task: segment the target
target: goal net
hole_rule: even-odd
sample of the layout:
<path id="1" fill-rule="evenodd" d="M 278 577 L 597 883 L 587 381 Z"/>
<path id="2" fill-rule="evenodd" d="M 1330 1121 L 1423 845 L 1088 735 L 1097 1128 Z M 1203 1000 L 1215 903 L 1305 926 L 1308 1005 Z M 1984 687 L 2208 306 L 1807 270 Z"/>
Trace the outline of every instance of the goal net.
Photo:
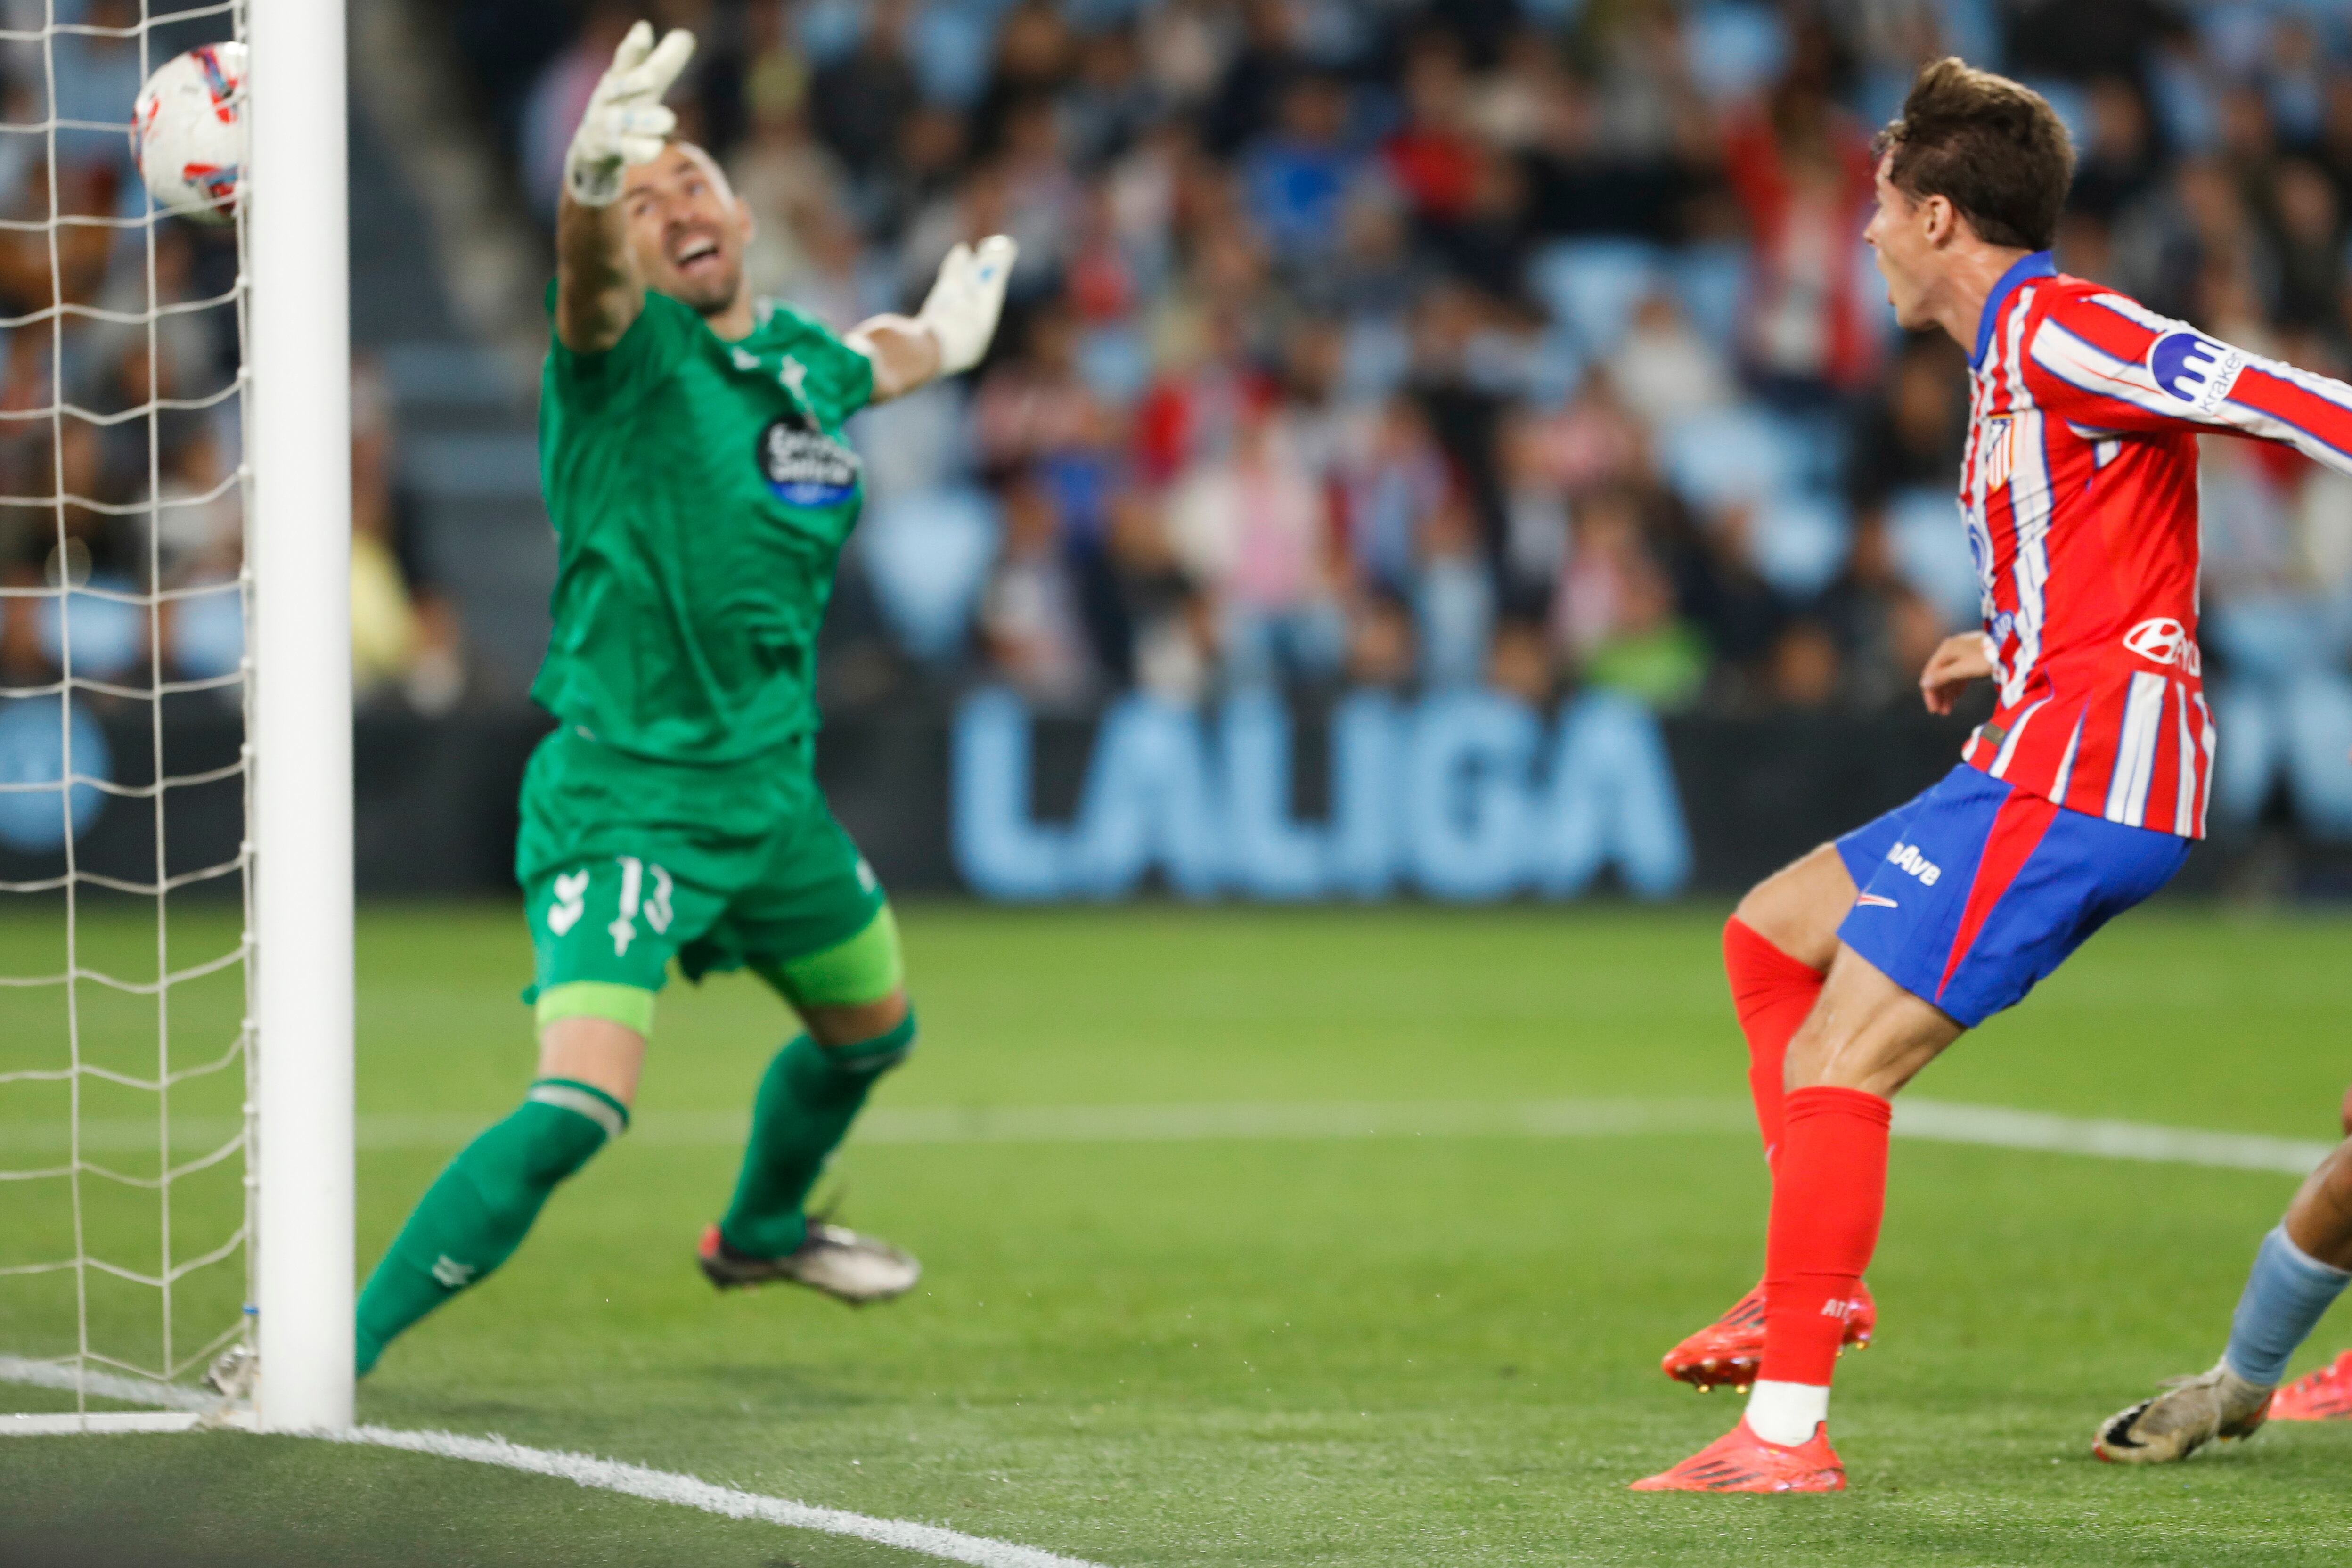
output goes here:
<path id="1" fill-rule="evenodd" d="M 341 21 L 332 24 L 333 222 L 292 247 L 255 193 L 282 170 L 286 199 L 319 177 L 292 153 L 253 155 L 232 222 L 207 224 L 158 211 L 136 170 L 128 132 L 133 98 L 152 69 L 187 48 L 286 26 L 309 0 L 0 0 L 0 1432 L 171 1426 L 203 1414 L 252 1420 L 251 1387 L 225 1401 L 198 1382 L 224 1350 L 267 1351 L 271 1318 L 304 1319 L 280 1382 L 293 1426 L 347 1420 L 351 1363 L 329 1319 L 349 1293 L 349 1028 L 347 513 L 347 351 L 342 345 Z M 263 957 L 299 920 L 320 923 L 331 955 L 291 1013 Z M 316 1234 L 291 1233 L 264 1191 L 275 1145 L 311 1163 L 317 1189 L 291 1211 Z M 257 395 L 264 365 L 286 358 L 297 311 L 309 316 L 311 360 L 269 376 L 276 403 Z M 255 141 L 320 110 L 281 97 L 278 119 L 257 116 L 246 105 Z M 316 289 L 278 281 L 322 264 L 333 268 L 331 326 Z M 306 1097 L 323 1130 L 274 1125 L 289 1089 Z M 304 738 L 274 704 L 302 703 L 325 738 Z M 316 937 L 285 942 L 296 961 L 317 957 Z M 265 81 L 280 55 L 256 54 L 252 77 Z M 281 521 L 299 506 L 310 512 L 298 537 Z"/>

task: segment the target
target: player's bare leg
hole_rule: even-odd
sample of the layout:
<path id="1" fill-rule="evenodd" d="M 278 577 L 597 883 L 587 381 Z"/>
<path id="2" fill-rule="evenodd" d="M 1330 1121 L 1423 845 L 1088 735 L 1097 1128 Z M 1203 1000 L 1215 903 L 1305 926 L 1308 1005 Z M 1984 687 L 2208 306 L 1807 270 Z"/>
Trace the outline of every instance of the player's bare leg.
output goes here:
<path id="1" fill-rule="evenodd" d="M 1835 931 L 1856 898 L 1855 883 L 1835 845 L 1822 845 L 1759 884 L 1743 899 L 1723 933 L 1727 975 L 1750 1055 L 1749 1083 L 1769 1165 L 1780 1139 L 1787 1045 L 1819 996 L 1838 944 Z M 1743 1394 L 1755 1378 L 1762 1352 L 1764 1312 L 1761 1279 L 1718 1319 L 1673 1347 L 1660 1363 L 1667 1375 L 1706 1393 L 1727 1384 Z M 1848 1325 L 1848 1345 L 1865 1347 L 1874 1332 L 1874 1309 L 1864 1289 Z"/>
<path id="2" fill-rule="evenodd" d="M 1844 1487 L 1843 1468 L 1826 1437 L 1831 1377 L 1877 1235 L 1883 1210 L 1890 1098 L 1964 1031 L 1956 1021 L 1895 984 L 1850 948 L 1840 947 L 1820 998 L 1789 1046 L 1785 1137 L 1778 1157 L 1768 1247 L 1765 1344 L 1759 1375 L 1743 1418 L 1731 1433 L 1682 1464 L 1634 1485 L 1644 1490 L 1836 1490 Z"/>
<path id="3" fill-rule="evenodd" d="M 2210 1441 L 2248 1437 L 2268 1419 L 2307 1420 L 2352 1417 L 2352 1352 L 2286 1387 L 2277 1387 L 2287 1361 L 2352 1278 L 2352 1140 L 2336 1149 L 2303 1184 L 2280 1226 L 2263 1239 L 2235 1314 L 2230 1341 L 2219 1363 L 2203 1374 L 2169 1380 L 2165 1393 L 2139 1402 L 2101 1424 L 2093 1447 L 2097 1457 L 2114 1463 L 2162 1463 L 2185 1458 Z"/>
<path id="4" fill-rule="evenodd" d="M 626 1128 L 646 1048 L 645 1034 L 610 1017 L 582 1012 L 550 1017 L 541 1029 L 538 1073 L 520 1108 L 469 1142 L 428 1188 L 371 1276 L 358 1301 L 355 1335 L 360 1373 L 371 1371 L 386 1344 L 432 1310 L 497 1270 L 520 1245 L 552 1191 Z"/>

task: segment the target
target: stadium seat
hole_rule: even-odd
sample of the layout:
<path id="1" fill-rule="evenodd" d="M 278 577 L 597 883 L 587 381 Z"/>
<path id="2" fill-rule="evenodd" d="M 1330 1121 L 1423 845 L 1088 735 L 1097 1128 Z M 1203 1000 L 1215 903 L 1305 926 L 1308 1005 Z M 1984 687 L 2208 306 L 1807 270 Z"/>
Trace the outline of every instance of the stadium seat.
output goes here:
<path id="1" fill-rule="evenodd" d="M 173 677 L 184 679 L 205 679 L 226 676 L 236 669 L 245 653 L 244 604 L 235 582 L 219 584 L 210 591 L 195 592 L 175 601 L 167 623 L 167 661 Z"/>
<path id="2" fill-rule="evenodd" d="M 992 501 L 978 489 L 960 487 L 914 491 L 877 509 L 858 531 L 865 563 L 883 614 L 905 647 L 919 658 L 937 661 L 960 653 L 999 540 L 999 522 Z"/>
<path id="3" fill-rule="evenodd" d="M 1343 393 L 1351 400 L 1369 401 L 1385 397 L 1402 384 L 1411 368 L 1412 350 L 1409 336 L 1397 321 L 1366 316 L 1349 322 L 1341 374 Z"/>
<path id="4" fill-rule="evenodd" d="M 952 384 L 927 386 L 912 394 L 862 411 L 851 423 L 847 432 L 865 466 L 869 507 L 880 507 L 904 495 L 951 486 L 965 478 L 971 447 L 965 429 L 966 402 L 961 389 Z"/>
<path id="5" fill-rule="evenodd" d="M 1660 434 L 1659 455 L 1668 480 L 1687 500 L 1704 509 L 1759 500 L 1795 488 L 1807 462 L 1792 428 L 1751 404 L 1696 415 L 1670 426 Z"/>
<path id="6" fill-rule="evenodd" d="M 1671 266 L 1674 293 L 1684 312 L 1700 336 L 1727 352 L 1737 337 L 1738 315 L 1749 259 L 1746 246 L 1727 241 L 1699 244 L 1675 253 Z"/>
<path id="7" fill-rule="evenodd" d="M 61 799 L 67 739 L 59 721 L 58 697 L 50 694 L 0 703 L 0 784 L 22 786 L 46 784 L 57 787 L 0 789 L 0 842 L 23 852 L 44 853 L 64 847 L 66 822 Z M 72 708 L 71 742 L 73 772 L 79 777 L 104 779 L 111 777 L 110 757 L 103 729 L 82 700 Z M 78 839 L 94 822 L 104 803 L 103 793 L 91 784 L 81 784 L 71 791 L 70 810 L 74 835 Z"/>
<path id="8" fill-rule="evenodd" d="M 1908 584 L 1935 605 L 1952 626 L 1966 626 L 1977 618 L 1982 593 L 1957 501 L 1951 492 L 1938 488 L 1920 487 L 1898 492 L 1885 506 L 1885 524 L 1897 569 Z"/>
<path id="9" fill-rule="evenodd" d="M 75 590 L 63 596 L 40 599 L 37 628 L 43 655 L 53 668 L 64 668 L 69 632 L 73 674 L 105 679 L 126 673 L 140 660 L 146 612 L 137 605 Z M 135 593 L 135 586 L 126 580 L 101 576 L 91 579 L 90 587 L 119 593 Z"/>
<path id="10" fill-rule="evenodd" d="M 1664 257 L 1655 246 L 1622 237 L 1559 241 L 1541 248 L 1528 263 L 1528 281 L 1532 291 L 1583 353 L 1592 358 L 1605 357 L 1621 344 L 1643 300 L 1664 281 Z"/>
<path id="11" fill-rule="evenodd" d="M 1780 72 L 1790 48 L 1786 25 L 1774 8 L 1748 0 L 1717 0 L 1687 12 L 1683 23 L 1685 59 L 1694 80 L 1709 97 L 1739 99 L 1759 94 Z"/>
<path id="12" fill-rule="evenodd" d="M 1155 374 L 1150 350 L 1140 333 L 1129 326 L 1111 325 L 1087 331 L 1077 350 L 1077 370 L 1090 390 L 1106 402 L 1120 408 L 1132 405 L 1147 390 Z"/>
<path id="13" fill-rule="evenodd" d="M 1806 598 L 1824 588 L 1844 565 L 1852 542 L 1847 510 L 1841 500 L 1822 492 L 1802 492 L 1775 497 L 1756 510 L 1749 536 L 1752 562 L 1760 575 L 1780 591 L 1795 598 Z"/>

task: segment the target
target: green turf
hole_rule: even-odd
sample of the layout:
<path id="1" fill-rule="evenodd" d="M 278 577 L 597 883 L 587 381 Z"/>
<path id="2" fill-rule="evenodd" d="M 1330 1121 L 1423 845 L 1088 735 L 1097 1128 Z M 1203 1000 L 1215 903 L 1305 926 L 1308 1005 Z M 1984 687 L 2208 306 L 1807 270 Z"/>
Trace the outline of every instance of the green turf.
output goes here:
<path id="1" fill-rule="evenodd" d="M 692 1131 L 742 1107 L 784 1024 L 755 984 L 737 978 L 665 995 L 640 1127 L 563 1191 L 509 1268 L 397 1343 L 362 1391 L 362 1418 L 597 1452 L 780 1496 L 1007 1538 L 1111 1564 L 1905 1563 L 2339 1564 L 2352 1547 L 2352 1426 L 2286 1428 L 2156 1474 L 2100 1468 L 2086 1456 L 2090 1424 L 2163 1376 L 2210 1362 L 2253 1244 L 2292 1190 L 2286 1177 L 1899 1142 L 1874 1286 L 1884 1311 L 1881 1348 L 1844 1364 L 1833 1427 L 1854 1489 L 1836 1499 L 1641 1498 L 1622 1488 L 1718 1434 L 1737 1407 L 1666 1384 L 1655 1357 L 1753 1280 L 1765 1188 L 1753 1138 L 1732 1131 L 1601 1137 L 852 1145 L 837 1166 L 851 1219 L 919 1250 L 929 1272 L 915 1298 L 865 1314 L 773 1291 L 714 1298 L 690 1268 L 690 1241 L 729 1192 L 735 1152 Z M 877 1099 L 887 1107 L 1738 1097 L 1742 1066 L 1706 910 L 1004 910 L 912 907 L 904 919 L 926 1044 Z M 194 1544 L 185 1561 L 901 1564 L 904 1555 L 437 1461 L 224 1435 L 0 1443 L 0 1561 L 10 1520 L 104 1535 Z M 2137 913 L 1921 1081 L 1936 1098 L 2319 1139 L 2332 1134 L 2352 1006 L 2352 921 L 2231 916 L 2189 908 Z M 467 1123 L 500 1115 L 530 1075 L 522 931 L 509 910 L 375 910 L 362 926 L 361 1102 L 370 1125 L 445 1141 L 362 1154 L 360 1243 L 370 1262 Z M 0 1349 L 54 1325 L 0 1279 Z M 0 1100 L 0 1153 L 30 1142 L 19 1108 Z M 2326 1328 L 2298 1371 L 2352 1332 Z"/>

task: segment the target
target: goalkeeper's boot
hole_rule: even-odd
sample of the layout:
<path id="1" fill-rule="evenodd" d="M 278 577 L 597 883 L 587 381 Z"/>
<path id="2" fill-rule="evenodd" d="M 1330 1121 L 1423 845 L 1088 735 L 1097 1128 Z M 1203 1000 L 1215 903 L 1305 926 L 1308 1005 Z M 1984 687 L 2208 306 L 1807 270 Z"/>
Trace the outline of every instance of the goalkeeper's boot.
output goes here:
<path id="1" fill-rule="evenodd" d="M 2352 1350 L 2347 1350 L 2327 1366 L 2279 1388 L 2271 1401 L 2269 1419 L 2286 1421 L 2309 1421 L 2352 1418 Z"/>
<path id="2" fill-rule="evenodd" d="M 1631 1489 L 1648 1491 L 1782 1492 L 1829 1492 L 1845 1490 L 1846 1479 L 1841 1460 L 1830 1445 L 1824 1423 L 1818 1425 L 1809 1441 L 1793 1447 L 1771 1443 L 1756 1435 L 1744 1418 L 1730 1432 L 1669 1470 L 1631 1483 Z"/>
<path id="3" fill-rule="evenodd" d="M 1663 1358 L 1662 1369 L 1668 1376 L 1707 1393 L 1726 1384 L 1744 1392 L 1756 1379 L 1763 1350 L 1765 1324 L 1765 1293 L 1760 1282 L 1714 1323 L 1684 1340 Z M 1875 1333 L 1875 1304 L 1866 1286 L 1861 1286 L 1849 1306 L 1841 1349 L 1866 1349 Z"/>
<path id="4" fill-rule="evenodd" d="M 2167 1380 L 2165 1393 L 2130 1406 L 2101 1425 L 2093 1447 L 2095 1457 L 2108 1462 L 2144 1464 L 2181 1460 L 2212 1440 L 2247 1437 L 2262 1426 L 2269 1415 L 2273 1388 L 2242 1380 L 2223 1363 L 2200 1375 Z"/>
<path id="5" fill-rule="evenodd" d="M 708 1227 L 697 1250 L 701 1269 L 715 1286 L 724 1289 L 782 1280 L 801 1284 L 855 1306 L 892 1299 L 913 1288 L 921 1275 L 916 1258 L 878 1240 L 822 1220 L 811 1218 L 804 1241 L 793 1251 L 779 1258 L 762 1258 L 740 1252 L 726 1244 L 717 1225 Z"/>

